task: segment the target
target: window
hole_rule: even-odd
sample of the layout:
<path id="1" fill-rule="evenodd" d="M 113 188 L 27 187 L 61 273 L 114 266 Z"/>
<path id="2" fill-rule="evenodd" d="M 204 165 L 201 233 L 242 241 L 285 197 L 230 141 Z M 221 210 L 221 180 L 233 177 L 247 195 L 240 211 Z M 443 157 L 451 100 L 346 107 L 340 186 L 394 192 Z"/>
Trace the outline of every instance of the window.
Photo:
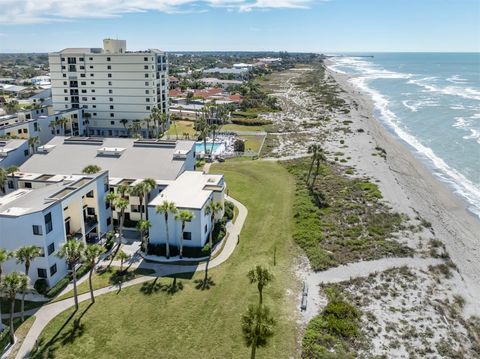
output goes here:
<path id="1" fill-rule="evenodd" d="M 106 204 L 105 209 L 109 209 L 110 207 L 110 202 L 108 201 L 106 201 Z"/>
<path id="2" fill-rule="evenodd" d="M 88 67 L 91 69 L 95 68 L 91 65 Z"/>
<path id="3" fill-rule="evenodd" d="M 107 61 L 111 61 L 111 58 L 109 57 L 107 57 Z"/>
<path id="4" fill-rule="evenodd" d="M 88 100 L 87 97 L 82 97 L 82 101 L 87 101 Z"/>
<path id="5" fill-rule="evenodd" d="M 92 105 L 93 108 L 96 108 L 96 105 Z M 96 114 L 97 113 L 93 114 L 96 115 Z"/>
<path id="6" fill-rule="evenodd" d="M 148 61 L 148 58 L 146 57 L 144 57 L 144 61 Z"/>
<path id="7" fill-rule="evenodd" d="M 110 113 L 110 117 L 114 117 L 114 113 Z"/>
<path id="8" fill-rule="evenodd" d="M 65 97 L 64 100 L 67 101 L 68 101 L 68 97 Z"/>
<path id="9" fill-rule="evenodd" d="M 82 85 L 86 85 L 86 81 L 82 81 L 81 84 Z"/>
<path id="10" fill-rule="evenodd" d="M 145 82 L 145 86 L 149 86 L 149 82 Z"/>
<path id="11" fill-rule="evenodd" d="M 204 230 L 205 233 L 207 233 L 207 229 L 208 231 L 207 226 L 208 225 L 205 225 Z"/>
<path id="12" fill-rule="evenodd" d="M 67 77 L 65 73 L 63 74 L 61 75 L 66 78 Z"/>
<path id="13" fill-rule="evenodd" d="M 29 151 L 28 150 L 24 150 L 24 156 L 28 156 L 29 155 Z M 14 188 L 13 187 L 13 185 L 12 181 L 9 181 L 9 188 Z M 10 186 L 11 184 L 11 187 Z"/>
<path id="14" fill-rule="evenodd" d="M 96 101 L 96 97 L 92 97 L 93 102 L 95 99 Z"/>
<path id="15" fill-rule="evenodd" d="M 55 264 L 51 266 L 50 269 L 50 276 L 52 276 L 57 272 L 57 268 L 56 264 Z"/>
<path id="16" fill-rule="evenodd" d="M 109 80 L 108 85 L 111 86 L 112 84 L 111 80 L 110 82 Z"/>
<path id="17" fill-rule="evenodd" d="M 55 245 L 56 244 L 52 243 L 48 246 L 47 251 L 48 255 L 51 255 L 55 250 Z"/>
<path id="18" fill-rule="evenodd" d="M 47 274 L 46 269 L 42 268 L 37 268 L 37 274 L 39 278 L 47 278 Z"/>
<path id="19" fill-rule="evenodd" d="M 81 65 L 80 64 L 80 68 L 81 70 L 85 69 L 85 66 Z"/>
<path id="20" fill-rule="evenodd" d="M 110 121 L 111 125 L 115 125 L 115 121 L 111 121 L 111 123 Z"/>
<path id="21" fill-rule="evenodd" d="M 51 232 L 53 229 L 52 221 L 52 217 L 51 213 L 49 213 L 44 216 L 46 232 L 47 233 Z"/>
<path id="22" fill-rule="evenodd" d="M 95 215 L 95 208 L 91 207 L 87 207 L 87 214 L 93 216 Z"/>
<path id="23" fill-rule="evenodd" d="M 147 72 L 145 75 L 145 78 L 148 78 L 149 76 Z"/>
<path id="24" fill-rule="evenodd" d="M 64 89 L 64 93 L 68 93 L 68 90 L 66 89 Z"/>
<path id="25" fill-rule="evenodd" d="M 81 75 L 80 73 L 80 77 L 83 77 L 84 79 L 85 75 L 83 72 Z"/>
<path id="26" fill-rule="evenodd" d="M 23 129 L 23 133 L 28 133 L 28 129 Z"/>
<path id="27" fill-rule="evenodd" d="M 111 70 L 111 65 L 108 65 L 107 68 L 109 70 Z"/>
<path id="28" fill-rule="evenodd" d="M 113 90 L 111 89 L 109 89 L 109 94 L 112 94 L 113 92 Z"/>
<path id="29" fill-rule="evenodd" d="M 42 235 L 42 227 L 39 225 L 34 225 L 32 226 L 33 232 L 33 234 L 36 235 Z"/>
<path id="30" fill-rule="evenodd" d="M 112 102 L 113 102 L 113 98 L 109 98 L 109 101 Z"/>
<path id="31" fill-rule="evenodd" d="M 150 98 L 146 98 L 146 102 L 150 102 Z"/>
<path id="32" fill-rule="evenodd" d="M 108 78 L 111 78 L 112 76 L 112 74 L 110 73 L 108 73 Z"/>
<path id="33" fill-rule="evenodd" d="M 95 89 L 92 89 L 91 92 L 94 93 L 95 93 Z"/>
<path id="34" fill-rule="evenodd" d="M 145 94 L 149 94 L 149 90 L 145 90 Z"/>
<path id="35" fill-rule="evenodd" d="M 93 59 L 93 57 L 89 57 L 89 60 L 92 61 Z"/>
<path id="36" fill-rule="evenodd" d="M 114 107 L 113 105 L 112 105 L 110 105 L 110 109 L 112 109 L 113 111 Z"/>
<path id="37" fill-rule="evenodd" d="M 67 82 L 65 81 L 62 83 L 65 85 L 67 85 Z"/>
<path id="38" fill-rule="evenodd" d="M 81 57 L 80 56 L 79 61 L 84 61 L 84 59 L 85 58 Z"/>
<path id="39" fill-rule="evenodd" d="M 96 83 L 93 81 L 91 81 L 91 85 L 94 85 Z"/>
<path id="40" fill-rule="evenodd" d="M 191 240 L 191 232 L 183 232 L 183 240 Z"/>
<path id="41" fill-rule="evenodd" d="M 112 221 L 111 222 L 111 217 L 108 217 L 106 221 L 106 225 L 109 226 L 110 226 Z"/>
<path id="42" fill-rule="evenodd" d="M 144 69 L 148 70 L 148 65 L 144 65 Z"/>
<path id="43" fill-rule="evenodd" d="M 150 106 L 146 106 L 146 110 L 149 111 L 147 110 L 151 110 Z"/>
<path id="44" fill-rule="evenodd" d="M 94 194 L 93 190 L 89 192 L 86 194 L 87 199 L 88 198 L 94 198 Z"/>
<path id="45" fill-rule="evenodd" d="M 23 130 L 19 129 L 17 130 L 18 134 L 21 134 L 23 132 L 21 131 Z"/>
<path id="46" fill-rule="evenodd" d="M 62 56 L 61 61 L 65 61 L 65 58 L 63 57 Z"/>
<path id="47" fill-rule="evenodd" d="M 85 93 L 88 91 L 86 89 L 82 89 L 81 92 L 81 93 Z"/>
<path id="48" fill-rule="evenodd" d="M 92 73 L 90 73 L 90 76 L 93 77 L 95 75 Z"/>

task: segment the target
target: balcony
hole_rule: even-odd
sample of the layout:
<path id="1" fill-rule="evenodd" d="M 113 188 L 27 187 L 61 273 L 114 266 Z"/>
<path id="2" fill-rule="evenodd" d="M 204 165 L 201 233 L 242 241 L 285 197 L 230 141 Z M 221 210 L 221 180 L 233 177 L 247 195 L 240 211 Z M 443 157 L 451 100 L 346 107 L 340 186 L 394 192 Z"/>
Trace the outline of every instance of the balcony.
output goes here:
<path id="1" fill-rule="evenodd" d="M 83 236 L 81 229 L 79 229 L 79 230 L 73 233 L 71 233 L 67 235 L 67 239 L 71 239 L 78 240 L 76 241 L 82 240 Z"/>
<path id="2" fill-rule="evenodd" d="M 85 227 L 85 233 L 86 235 L 92 231 L 98 224 L 98 220 L 96 215 L 90 215 L 86 217 L 84 221 Z"/>

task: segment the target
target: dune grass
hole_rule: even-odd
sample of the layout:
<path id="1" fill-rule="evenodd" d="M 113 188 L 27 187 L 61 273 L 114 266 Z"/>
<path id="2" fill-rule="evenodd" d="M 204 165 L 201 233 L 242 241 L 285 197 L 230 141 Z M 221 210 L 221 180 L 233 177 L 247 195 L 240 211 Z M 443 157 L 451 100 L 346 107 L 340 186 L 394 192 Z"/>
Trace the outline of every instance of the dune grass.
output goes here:
<path id="1" fill-rule="evenodd" d="M 248 207 L 249 213 L 236 250 L 229 260 L 208 272 L 210 279 L 209 289 L 197 289 L 199 280 L 204 278 L 203 271 L 193 276 L 183 275 L 175 279 L 165 278 L 122 289 L 119 293 L 111 293 L 97 297 L 97 304 L 82 303 L 79 312 L 73 315 L 71 309 L 59 315 L 47 326 L 41 336 L 39 350 L 31 357 L 36 358 L 58 357 L 65 358 L 93 357 L 99 358 L 248 358 L 250 354 L 244 343 L 241 330 L 241 317 L 250 303 L 257 303 L 258 297 L 256 286 L 250 284 L 245 274 L 257 264 L 269 265 L 275 276 L 274 282 L 264 290 L 264 300 L 270 307 L 277 322 L 274 335 L 267 347 L 258 349 L 257 356 L 263 358 L 287 358 L 298 357 L 298 346 L 294 308 L 297 300 L 287 294 L 290 288 L 299 287 L 292 272 L 293 257 L 297 250 L 292 241 L 292 207 L 295 187 L 293 177 L 283 167 L 276 163 L 255 161 L 233 161 L 213 165 L 211 172 L 225 173 L 230 194 Z M 272 264 L 276 252 L 276 267 Z"/>

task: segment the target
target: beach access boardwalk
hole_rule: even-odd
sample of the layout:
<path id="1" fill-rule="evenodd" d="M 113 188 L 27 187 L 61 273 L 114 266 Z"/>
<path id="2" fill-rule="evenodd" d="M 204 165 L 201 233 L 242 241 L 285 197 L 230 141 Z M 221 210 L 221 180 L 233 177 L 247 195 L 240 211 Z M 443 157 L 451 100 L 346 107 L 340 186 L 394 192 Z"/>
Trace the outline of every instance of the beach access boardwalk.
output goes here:
<path id="1" fill-rule="evenodd" d="M 213 268 L 218 266 L 227 260 L 233 253 L 237 245 L 239 236 L 245 222 L 248 212 L 247 208 L 241 203 L 228 196 L 224 196 L 227 200 L 232 202 L 238 209 L 238 214 L 234 223 L 231 221 L 227 227 L 227 234 L 228 236 L 221 252 L 209 262 L 204 262 L 193 265 L 185 265 L 161 264 L 143 261 L 137 265 L 140 268 L 152 269 L 156 272 L 151 275 L 139 277 L 119 285 L 113 285 L 95 290 L 94 292 L 95 296 L 117 291 L 123 288 L 150 281 L 157 278 L 176 274 L 197 272 Z M 40 308 L 27 311 L 24 313 L 30 316 L 34 314 L 36 318 L 23 342 L 16 356 L 17 359 L 28 358 L 38 339 L 43 330 L 51 320 L 62 312 L 74 306 L 74 297 L 45 305 Z M 79 303 L 90 299 L 90 292 L 78 296 Z M 115 260 L 111 265 L 120 265 Z"/>

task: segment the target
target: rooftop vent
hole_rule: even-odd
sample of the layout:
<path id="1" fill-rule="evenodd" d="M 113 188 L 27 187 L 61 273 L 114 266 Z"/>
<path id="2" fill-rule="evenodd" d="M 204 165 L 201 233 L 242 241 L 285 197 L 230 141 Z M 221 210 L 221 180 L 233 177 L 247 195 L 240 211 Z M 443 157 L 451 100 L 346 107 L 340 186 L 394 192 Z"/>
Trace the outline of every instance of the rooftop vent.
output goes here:
<path id="1" fill-rule="evenodd" d="M 97 150 L 97 156 L 108 156 L 117 157 L 121 156 L 126 149 L 125 148 L 115 147 L 102 147 L 98 149 Z"/>
<path id="2" fill-rule="evenodd" d="M 102 138 L 84 137 L 69 137 L 65 139 L 64 140 L 64 144 L 78 144 L 95 145 L 99 145 L 103 144 L 103 140 Z"/>
<path id="3" fill-rule="evenodd" d="M 57 145 L 42 145 L 44 146 L 39 146 L 37 150 L 38 153 L 48 153 L 52 151 L 56 146 Z"/>
<path id="4" fill-rule="evenodd" d="M 173 159 L 179 159 L 181 160 L 186 159 L 189 152 L 188 150 L 176 150 L 173 155 Z"/>
<path id="5" fill-rule="evenodd" d="M 145 139 L 143 140 L 138 140 L 134 141 L 134 147 L 151 147 L 170 148 L 175 148 L 176 146 L 176 141 L 160 140 Z"/>

